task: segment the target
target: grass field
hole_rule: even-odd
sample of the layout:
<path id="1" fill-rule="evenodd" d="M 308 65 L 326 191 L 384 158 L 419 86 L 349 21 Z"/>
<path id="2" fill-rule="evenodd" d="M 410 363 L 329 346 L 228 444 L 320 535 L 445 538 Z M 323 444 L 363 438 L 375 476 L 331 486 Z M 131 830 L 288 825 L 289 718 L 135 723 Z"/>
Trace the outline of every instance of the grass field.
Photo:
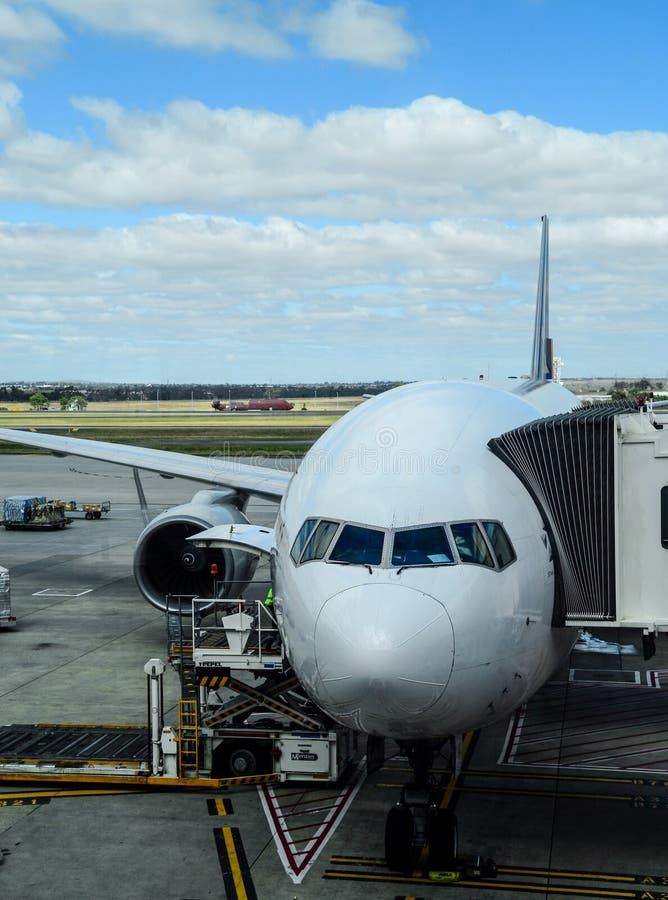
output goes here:
<path id="1" fill-rule="evenodd" d="M 161 401 L 159 410 L 157 404 L 144 401 L 140 410 L 137 403 L 93 403 L 83 412 L 41 411 L 0 411 L 0 427 L 18 428 L 95 440 L 107 441 L 201 455 L 218 454 L 233 456 L 292 454 L 302 455 L 312 444 L 345 411 L 336 406 L 337 398 L 318 398 L 318 409 L 301 411 L 302 401 L 295 401 L 295 413 L 220 413 L 212 410 L 208 401 L 196 401 L 194 411 L 190 401 Z M 0 453 L 30 453 L 39 452 L 10 443 L 0 443 Z M 348 409 L 360 402 L 362 398 L 346 398 Z"/>
<path id="2" fill-rule="evenodd" d="M 66 429 L 74 431 L 96 428 L 121 428 L 164 429 L 179 428 L 236 429 L 253 430 L 259 428 L 274 428 L 286 430 L 307 427 L 327 427 L 340 417 L 335 413 L 261 414 L 251 413 L 220 414 L 181 414 L 169 411 L 129 413 L 109 410 L 103 413 L 94 411 L 76 412 L 27 411 L 22 413 L 0 411 L 0 427 L 28 427 L 40 430 Z"/>
<path id="3" fill-rule="evenodd" d="M 119 414 L 123 413 L 135 415 L 180 412 L 187 414 L 197 413 L 218 416 L 222 414 L 212 409 L 211 399 L 177 400 L 165 400 L 145 399 L 141 401 L 90 402 L 84 413 Z M 362 402 L 364 398 L 359 397 L 325 397 L 285 398 L 294 404 L 293 414 L 305 412 L 302 408 L 306 407 L 306 413 L 342 414 Z M 23 404 L 8 404 L 7 412 L 0 411 L 0 417 L 10 414 L 32 412 L 29 403 Z M 60 413 L 58 404 L 54 403 L 50 414 Z M 245 416 L 244 412 L 236 412 L 233 416 Z M 81 412 L 66 415 L 82 416 Z M 221 398 L 222 402 L 227 402 L 227 398 Z M 251 414 L 252 418 L 256 416 L 255 412 Z"/>

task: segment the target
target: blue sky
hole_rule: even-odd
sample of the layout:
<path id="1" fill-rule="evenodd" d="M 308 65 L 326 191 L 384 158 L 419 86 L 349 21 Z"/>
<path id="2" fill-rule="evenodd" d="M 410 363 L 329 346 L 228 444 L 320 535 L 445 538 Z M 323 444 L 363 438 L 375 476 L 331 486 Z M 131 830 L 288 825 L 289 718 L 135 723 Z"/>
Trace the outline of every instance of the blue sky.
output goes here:
<path id="1" fill-rule="evenodd" d="M 20 379 L 138 381 L 301 381 L 450 378 L 522 374 L 529 361 L 541 213 L 551 216 L 552 330 L 566 375 L 668 376 L 664 347 L 668 246 L 667 5 L 659 0 L 573 3 L 569 0 L 471 0 L 432 2 L 189 0 L 0 0 L 0 296 L 5 309 L 0 382 Z"/>

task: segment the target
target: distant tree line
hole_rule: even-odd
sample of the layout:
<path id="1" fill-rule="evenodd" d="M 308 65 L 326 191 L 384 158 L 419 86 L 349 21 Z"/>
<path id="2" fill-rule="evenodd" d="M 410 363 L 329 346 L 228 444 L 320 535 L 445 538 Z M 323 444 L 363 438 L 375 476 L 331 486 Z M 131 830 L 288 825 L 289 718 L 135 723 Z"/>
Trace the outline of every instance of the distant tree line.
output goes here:
<path id="1" fill-rule="evenodd" d="M 38 408 L 58 403 L 64 409 L 75 399 L 80 408 L 90 401 L 134 401 L 151 400 L 230 399 L 237 400 L 288 397 L 306 397 L 359 396 L 366 393 L 377 394 L 396 386 L 399 382 L 371 382 L 341 383 L 249 384 L 199 384 L 85 383 L 70 384 L 16 383 L 0 385 L 0 403 L 29 403 Z"/>
<path id="2" fill-rule="evenodd" d="M 612 400 L 618 400 L 646 398 L 652 391 L 655 395 L 657 399 L 666 399 L 664 396 L 655 394 L 664 388 L 664 381 L 650 382 L 647 378 L 643 378 L 633 381 L 627 381 L 619 380 L 615 381 L 611 393 Z"/>

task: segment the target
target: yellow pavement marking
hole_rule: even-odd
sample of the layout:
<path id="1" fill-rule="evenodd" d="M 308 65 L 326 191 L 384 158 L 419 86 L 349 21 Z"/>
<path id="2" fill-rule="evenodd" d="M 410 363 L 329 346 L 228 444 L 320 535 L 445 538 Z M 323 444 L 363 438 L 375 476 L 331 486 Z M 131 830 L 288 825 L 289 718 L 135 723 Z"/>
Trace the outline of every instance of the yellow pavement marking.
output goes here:
<path id="1" fill-rule="evenodd" d="M 236 892 L 237 900 L 248 900 L 245 884 L 232 834 L 232 829 L 228 827 L 224 827 L 222 832 L 232 876 L 234 888 Z"/>

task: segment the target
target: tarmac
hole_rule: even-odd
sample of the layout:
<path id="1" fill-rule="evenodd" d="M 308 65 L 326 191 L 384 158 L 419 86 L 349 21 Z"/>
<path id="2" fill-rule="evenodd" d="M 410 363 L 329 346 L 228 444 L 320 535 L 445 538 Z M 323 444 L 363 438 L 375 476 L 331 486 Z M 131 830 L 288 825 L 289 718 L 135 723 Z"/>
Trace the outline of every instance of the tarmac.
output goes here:
<path id="1" fill-rule="evenodd" d="M 384 818 L 410 773 L 405 759 L 393 754 L 379 771 L 367 776 L 360 749 L 361 766 L 338 785 L 237 786 L 221 791 L 131 791 L 82 785 L 0 782 L 0 897 L 10 900 L 119 900 L 201 900 L 205 898 L 299 900 L 339 898 L 478 898 L 533 896 L 668 898 L 668 690 L 668 651 L 660 640 L 656 657 L 645 663 L 641 655 L 578 653 L 519 714 L 466 739 L 463 775 L 449 786 L 460 829 L 460 854 L 494 858 L 499 868 L 497 879 L 446 881 L 447 875 L 418 868 L 410 878 L 388 871 L 383 860 Z M 0 631 L 0 726 L 15 723 L 146 724 L 146 660 L 166 656 L 165 617 L 141 599 L 132 577 L 132 553 L 143 524 L 131 471 L 83 460 L 18 455 L 0 457 L 0 495 L 32 494 L 85 501 L 111 500 L 111 513 L 99 520 L 78 519 L 62 531 L 0 531 L 0 562 L 10 568 L 16 629 Z M 141 478 L 152 514 L 189 499 L 200 486 L 145 473 Z M 169 667 L 165 678 L 166 720 L 174 723 L 180 681 Z M 272 525 L 276 509 L 270 502 L 252 502 L 249 516 L 259 524 Z M 639 643 L 637 633 L 604 635 L 623 644 Z M 274 839 L 269 822 L 278 823 L 289 839 Z M 447 782 L 447 759 L 436 762 Z"/>

